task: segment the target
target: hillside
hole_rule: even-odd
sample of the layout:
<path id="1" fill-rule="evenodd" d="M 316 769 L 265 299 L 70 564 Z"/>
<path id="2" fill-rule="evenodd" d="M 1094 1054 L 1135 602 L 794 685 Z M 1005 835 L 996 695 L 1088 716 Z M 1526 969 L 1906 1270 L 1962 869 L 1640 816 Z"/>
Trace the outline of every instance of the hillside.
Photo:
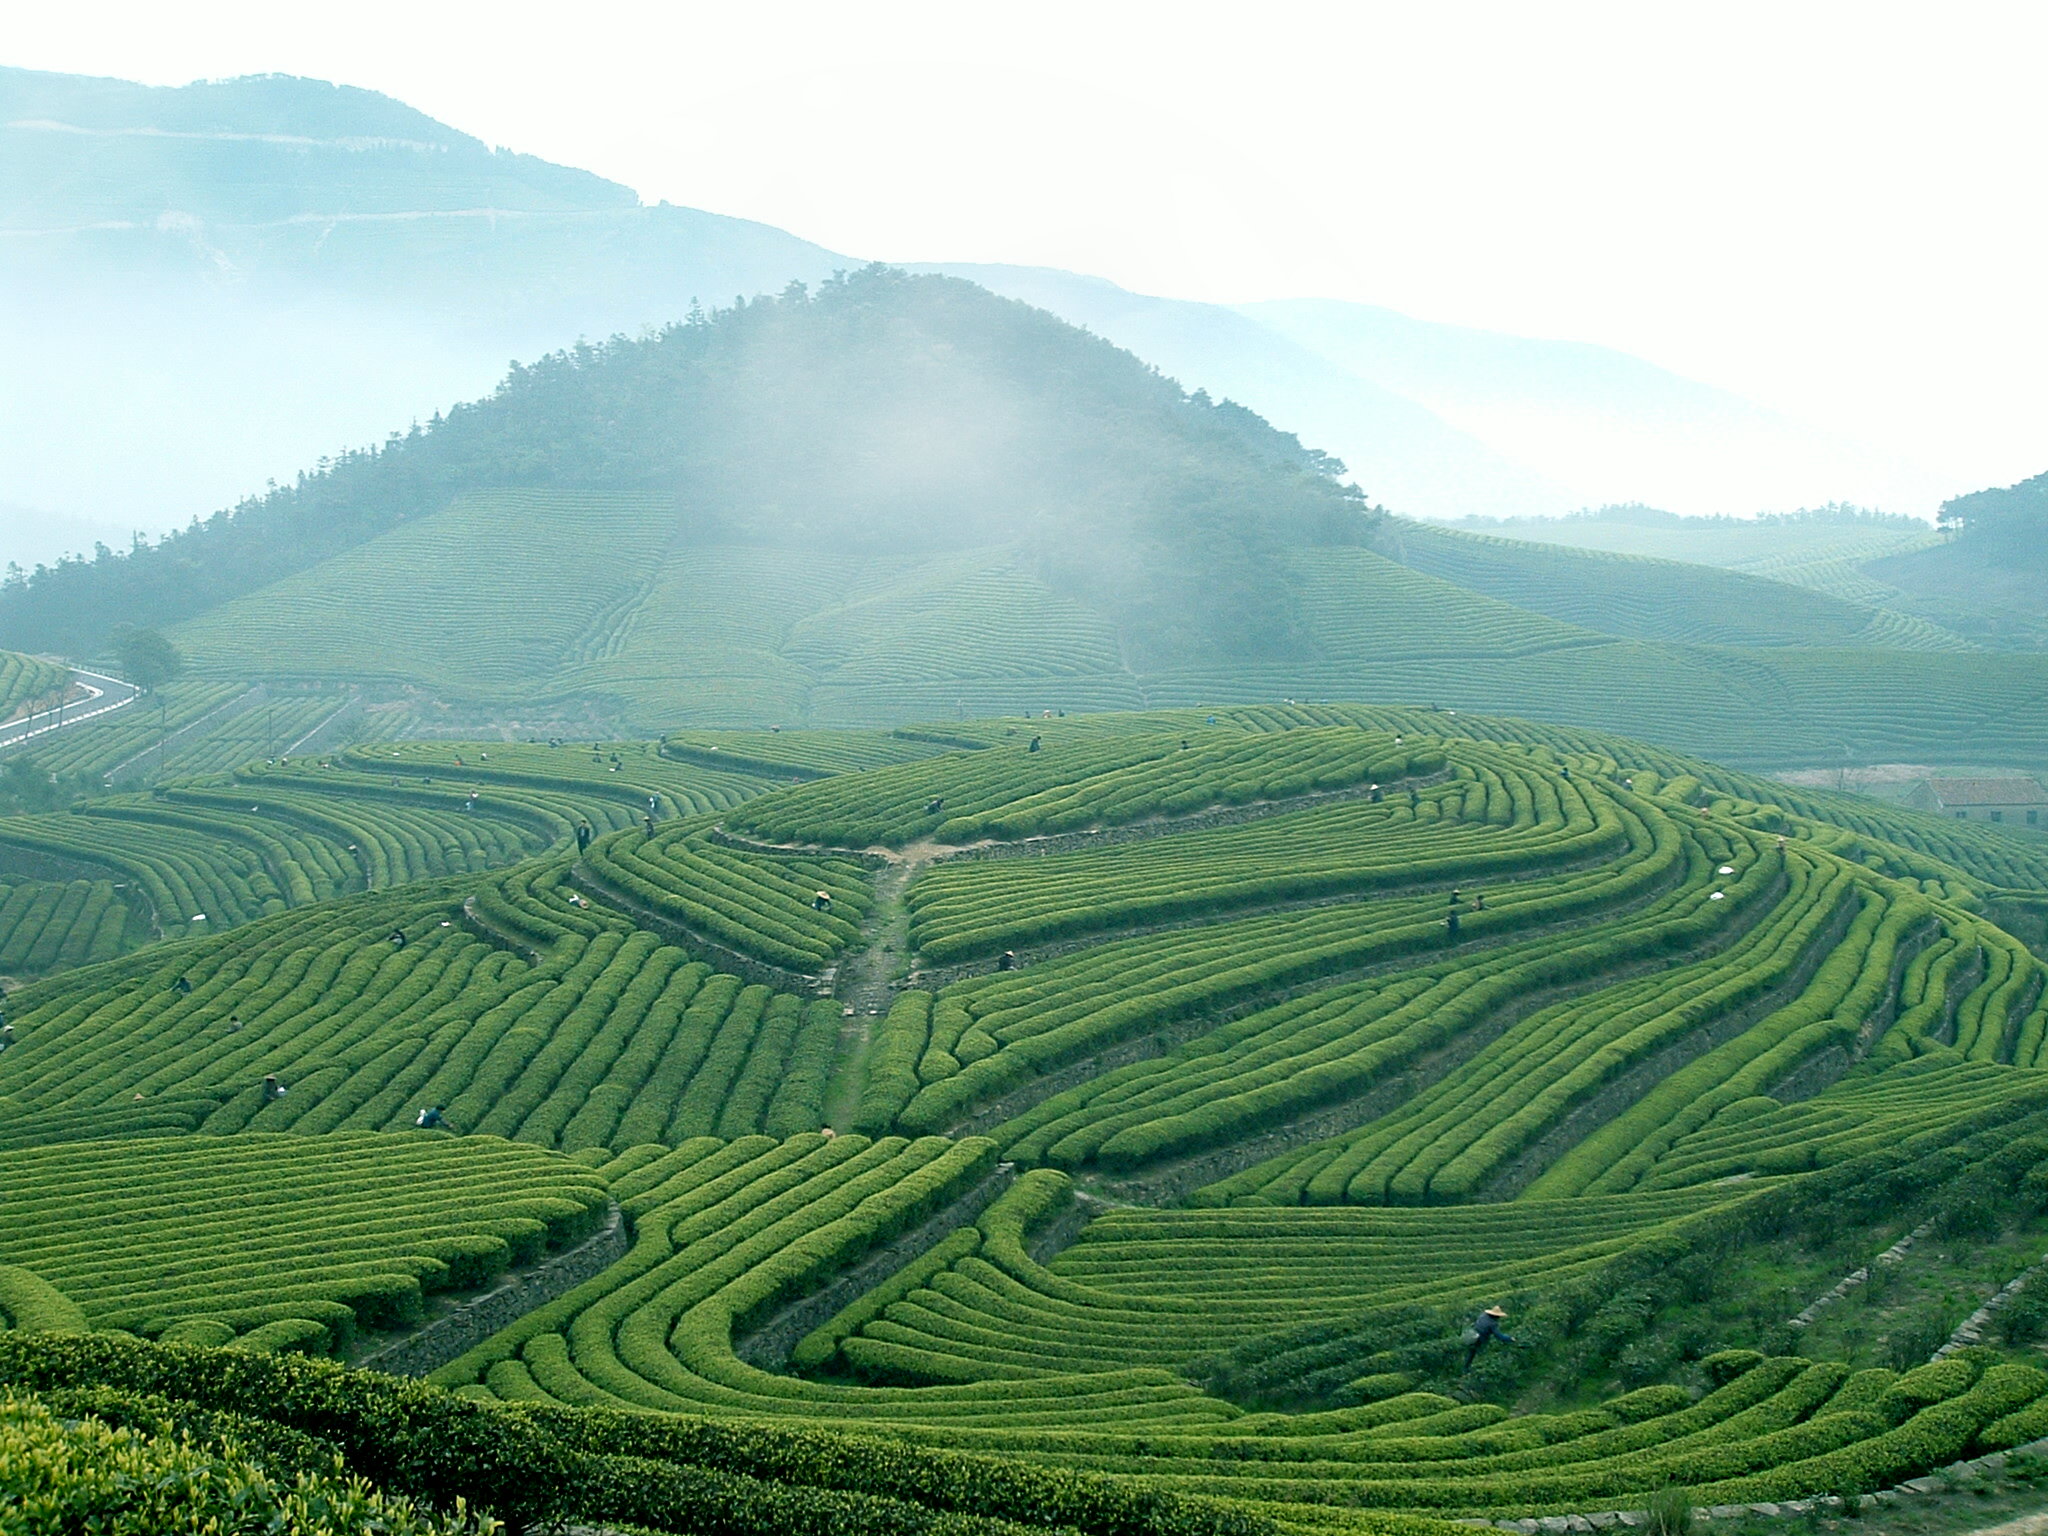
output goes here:
<path id="1" fill-rule="evenodd" d="M 1940 537 L 1927 522 L 1844 506 L 1747 519 L 1728 517 L 1682 517 L 1637 503 L 1584 510 L 1560 518 L 1458 519 L 1457 527 L 1502 537 L 1715 566 L 1809 588 L 1870 606 L 1889 606 L 1901 593 L 1861 569 L 1866 562 L 1931 546 Z"/>
<path id="2" fill-rule="evenodd" d="M 1377 698 L 1526 713 L 1758 765 L 1948 760 L 2037 766 L 2048 758 L 2040 658 L 1985 654 L 1917 614 L 1747 572 L 1510 539 L 1384 517 L 1335 477 L 1340 465 L 1236 405 L 1190 394 L 1102 340 L 958 280 L 874 269 L 516 369 L 495 393 L 156 544 L 0 586 L 0 642 L 90 652 L 120 622 L 172 624 L 196 677 L 225 690 L 267 683 L 363 688 L 384 704 L 425 694 L 477 728 L 546 735 L 662 732 L 684 726 L 866 725 L 1022 711 L 1245 703 L 1285 698 Z M 37 755 L 132 768 L 148 742 L 110 719 L 106 750 L 42 748 Z"/>
<path id="3" fill-rule="evenodd" d="M 1904 602 L 1989 645 L 2036 651 L 2048 650 L 2048 473 L 2009 487 L 1986 489 L 1944 502 L 1940 516 L 1955 537 L 1927 547 L 1874 559 L 1866 568 L 1868 575 L 1901 588 Z"/>
<path id="4" fill-rule="evenodd" d="M 462 622 L 421 580 L 477 591 L 463 551 L 503 572 L 477 599 L 517 607 L 556 655 L 592 614 L 650 579 L 661 556 L 710 549 L 775 549 L 846 558 L 1013 545 L 1047 584 L 1112 615 L 1134 647 L 1159 657 L 1289 653 L 1301 626 L 1276 553 L 1285 547 L 1359 543 L 1373 520 L 1359 495 L 1333 480 L 1337 466 L 1239 407 L 1188 396 L 1134 358 L 1045 315 L 954 280 L 873 270 L 678 326 L 652 338 L 579 349 L 515 371 L 495 395 L 155 547 L 45 573 L 0 594 L 0 631 L 73 647 L 92 646 L 119 620 L 161 623 L 188 616 L 345 550 L 336 600 L 352 606 L 357 573 L 373 573 L 388 602 Z M 460 494 L 517 489 L 607 495 L 528 531 L 519 512 L 444 515 Z M 404 524 L 396 546 L 357 550 L 367 539 Z M 301 590 L 279 593 L 300 622 Z"/>
<path id="5" fill-rule="evenodd" d="M 1386 531 L 1380 542 L 1405 563 L 1523 607 L 1629 638 L 1724 646 L 1773 648 L 1790 646 L 1948 651 L 1971 649 L 1966 640 L 1882 606 L 1836 594 L 1810 581 L 1646 553 L 1621 552 L 1559 540 L 1530 541 L 1518 523 L 1512 538 L 1404 522 Z"/>
<path id="6" fill-rule="evenodd" d="M 686 733 L 657 744 L 375 743 L 91 801 L 72 816 L 73 860 L 246 891 L 245 849 L 280 887 L 224 931 L 165 939 L 13 989 L 0 1072 L 0 1382 L 39 1395 L 60 1425 L 90 1411 L 271 1461 L 318 1449 L 397 1494 L 538 1521 L 610 1521 L 675 1532 L 1080 1530 L 1102 1536 L 1429 1536 L 1430 1521 L 1635 1511 L 1672 1486 L 1705 1505 L 1869 1492 L 2048 1433 L 2037 1307 L 1961 1331 L 1974 1309 L 2038 1263 L 2048 1160 L 2048 966 L 2007 923 L 2048 908 L 2048 852 L 2038 838 L 1782 787 L 1631 741 L 1518 720 L 1350 705 L 953 722 L 894 733 Z M 435 864 L 443 840 L 522 828 L 529 841 Z M 511 1270 L 519 1304 L 473 1327 L 460 1309 Z M 1471 1348 L 1460 1330 L 1496 1303 L 1519 1342 Z M 1884 1252 L 1887 1278 L 1842 1304 L 1840 1280 Z"/>

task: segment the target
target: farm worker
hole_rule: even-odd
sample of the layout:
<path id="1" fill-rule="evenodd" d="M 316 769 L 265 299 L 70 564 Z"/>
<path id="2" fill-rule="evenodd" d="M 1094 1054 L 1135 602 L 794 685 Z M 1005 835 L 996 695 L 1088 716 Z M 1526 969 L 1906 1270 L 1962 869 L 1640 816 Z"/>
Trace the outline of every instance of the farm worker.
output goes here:
<path id="1" fill-rule="evenodd" d="M 1377 783 L 1369 784 L 1369 801 L 1375 804 L 1382 803 L 1384 799 L 1384 793 L 1381 786 Z"/>
<path id="2" fill-rule="evenodd" d="M 1571 771 L 1569 765 L 1563 765 L 1561 768 L 1561 775 L 1564 781 L 1570 781 L 1571 777 Z"/>
<path id="3" fill-rule="evenodd" d="M 1007 950 L 999 957 L 996 970 L 1004 972 L 1013 971 L 1017 965 L 1017 957 L 1015 951 Z"/>
<path id="4" fill-rule="evenodd" d="M 396 948 L 403 948 L 408 940 L 402 929 L 395 928 L 388 937 L 388 941 Z"/>
<path id="5" fill-rule="evenodd" d="M 590 825 L 585 821 L 578 824 L 575 831 L 576 842 L 579 852 L 587 851 L 592 839 L 593 834 Z"/>
<path id="6" fill-rule="evenodd" d="M 644 818 L 645 833 L 647 837 L 652 838 L 655 834 L 655 819 L 651 813 Z"/>
<path id="7" fill-rule="evenodd" d="M 422 1109 L 415 1122 L 416 1128 L 431 1129 L 449 1129 L 441 1106 L 437 1105 Z"/>
<path id="8" fill-rule="evenodd" d="M 821 889 L 815 893 L 812 905 L 815 911 L 825 912 L 831 910 L 832 898 L 828 891 Z"/>
<path id="9" fill-rule="evenodd" d="M 820 1134 L 824 1139 L 829 1140 L 834 1139 L 836 1135 L 835 1130 L 829 1125 L 821 1128 Z"/>
<path id="10" fill-rule="evenodd" d="M 15 1033 L 12 1025 L 0 1025 L 0 1053 L 3 1053 L 15 1043 Z"/>
<path id="11" fill-rule="evenodd" d="M 1475 893 L 1472 909 L 1476 912 L 1485 910 L 1483 893 Z"/>
<path id="12" fill-rule="evenodd" d="M 1036 753 L 1041 750 L 1042 742 L 1042 737 L 1034 735 L 1031 739 L 1028 749 L 1028 753 Z"/>
<path id="13" fill-rule="evenodd" d="M 1467 1352 L 1465 1370 L 1470 1371 L 1479 1352 L 1491 1340 L 1497 1338 L 1509 1344 L 1518 1342 L 1500 1326 L 1507 1315 L 1497 1304 L 1482 1311 L 1465 1333 Z"/>
<path id="14" fill-rule="evenodd" d="M 263 1099 L 266 1104 L 274 1102 L 285 1096 L 287 1089 L 275 1075 L 266 1075 L 263 1081 Z"/>
<path id="15" fill-rule="evenodd" d="M 190 994 L 192 987 L 188 977 L 180 975 L 173 984 L 173 990 L 182 995 Z"/>
<path id="16" fill-rule="evenodd" d="M 1454 941 L 1458 939 L 1460 930 L 1460 916 L 1459 909 L 1454 906 L 1449 911 L 1446 918 L 1447 936 L 1449 940 Z"/>
<path id="17" fill-rule="evenodd" d="M 926 814 L 935 814 L 942 810 L 944 803 L 943 797 L 936 797 L 927 802 L 925 808 Z"/>

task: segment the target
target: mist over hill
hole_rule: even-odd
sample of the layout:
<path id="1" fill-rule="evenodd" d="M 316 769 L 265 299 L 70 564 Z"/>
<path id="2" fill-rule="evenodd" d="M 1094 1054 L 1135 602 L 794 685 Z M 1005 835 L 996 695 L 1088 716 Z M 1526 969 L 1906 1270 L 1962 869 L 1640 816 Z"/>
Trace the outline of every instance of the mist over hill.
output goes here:
<path id="1" fill-rule="evenodd" d="M 119 622 L 173 623 L 443 508 L 465 493 L 514 489 L 601 492 L 651 498 L 668 509 L 657 549 L 743 545 L 872 556 L 1014 545 L 1048 585 L 1107 614 L 1148 659 L 1289 656 L 1301 648 L 1301 621 L 1282 550 L 1363 543 L 1379 515 L 1336 477 L 1344 467 L 1236 405 L 1189 395 L 1134 357 L 1030 308 L 953 279 L 872 269 L 675 325 L 652 337 L 577 348 L 513 370 L 493 396 L 334 462 L 161 543 L 39 572 L 0 591 L 0 630 L 22 647 L 90 649 Z"/>
<path id="2" fill-rule="evenodd" d="M 1574 488 L 1532 470 L 1409 397 L 1371 380 L 1228 306 L 1146 296 L 1101 279 L 1046 268 L 954 263 L 931 268 L 968 279 L 1007 297 L 1035 305 L 1124 346 L 1187 385 L 1255 404 L 1262 413 L 1356 466 L 1369 466 L 1374 498 L 1410 514 L 1556 514 L 1576 504 Z"/>

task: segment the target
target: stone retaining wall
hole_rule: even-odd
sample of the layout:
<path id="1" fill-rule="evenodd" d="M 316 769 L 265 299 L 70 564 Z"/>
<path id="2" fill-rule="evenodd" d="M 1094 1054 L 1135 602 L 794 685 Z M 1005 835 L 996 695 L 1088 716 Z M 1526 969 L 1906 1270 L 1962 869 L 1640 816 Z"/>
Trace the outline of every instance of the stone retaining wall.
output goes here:
<path id="1" fill-rule="evenodd" d="M 394 1375 L 420 1377 L 430 1374 L 528 1313 L 570 1291 L 625 1256 L 630 1244 L 622 1212 L 613 1204 L 604 1227 L 582 1243 L 519 1274 L 507 1275 L 495 1288 L 466 1301 L 409 1334 L 356 1360 L 356 1365 Z"/>
<path id="2" fill-rule="evenodd" d="M 972 1225 L 989 1204 L 1015 1180 L 1014 1165 L 1000 1164 L 971 1189 L 912 1230 L 864 1258 L 820 1291 L 788 1305 L 735 1341 L 734 1352 L 741 1360 L 762 1370 L 779 1371 L 786 1369 L 793 1349 L 805 1336 L 959 1228 Z"/>
<path id="3" fill-rule="evenodd" d="M 1993 1316 L 2013 1299 L 2048 1262 L 2047 1254 L 2006 1284 L 1960 1324 L 1945 1344 L 1935 1351 L 1931 1361 L 1939 1361 L 1962 1349 L 1979 1343 Z"/>
<path id="4" fill-rule="evenodd" d="M 1936 1221 L 1930 1219 L 1906 1234 L 1874 1259 L 1872 1263 L 1847 1275 L 1828 1291 L 1819 1296 L 1798 1314 L 1787 1320 L 1789 1326 L 1800 1329 L 1810 1326 L 1820 1312 L 1844 1298 L 1854 1289 L 1867 1283 L 1873 1271 L 1879 1266 L 1891 1266 L 1902 1262 L 1913 1246 L 1932 1232 Z"/>

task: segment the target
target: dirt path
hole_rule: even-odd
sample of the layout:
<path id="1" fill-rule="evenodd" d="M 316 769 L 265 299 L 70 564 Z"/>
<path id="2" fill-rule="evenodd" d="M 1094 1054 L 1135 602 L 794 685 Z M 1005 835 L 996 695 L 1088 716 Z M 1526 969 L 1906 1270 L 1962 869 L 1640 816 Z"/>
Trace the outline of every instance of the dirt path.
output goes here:
<path id="1" fill-rule="evenodd" d="M 2048 1513 L 2037 1513 L 1971 1532 L 1966 1536 L 2048 1536 Z"/>
<path id="2" fill-rule="evenodd" d="M 940 850 L 926 841 L 896 851 L 876 849 L 889 862 L 875 874 L 872 889 L 873 900 L 857 940 L 836 967 L 834 990 L 843 1010 L 839 1065 L 827 1094 L 825 1120 L 837 1131 L 848 1129 L 859 1104 L 876 1022 L 890 1007 L 900 980 L 909 967 L 910 916 L 905 896 L 914 873 Z"/>

